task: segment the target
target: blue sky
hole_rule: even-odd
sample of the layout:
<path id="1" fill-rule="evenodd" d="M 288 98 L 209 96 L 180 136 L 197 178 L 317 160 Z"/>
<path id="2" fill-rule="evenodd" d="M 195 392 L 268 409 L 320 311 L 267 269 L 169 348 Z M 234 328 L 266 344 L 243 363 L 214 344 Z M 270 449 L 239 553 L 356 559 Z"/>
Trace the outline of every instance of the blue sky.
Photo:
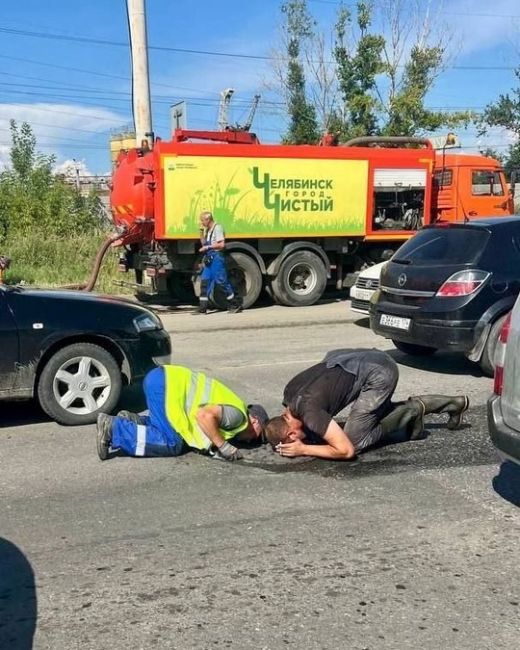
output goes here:
<path id="1" fill-rule="evenodd" d="M 46 0 L 26 0 L 16 3 L 2 2 L 0 8 L 0 161 L 5 161 L 9 146 L 8 119 L 26 120 L 33 126 L 41 151 L 55 154 L 59 163 L 72 158 L 83 161 L 91 173 L 104 173 L 110 170 L 108 142 L 109 133 L 131 123 L 130 66 L 125 0 Z M 257 91 L 263 96 L 252 128 L 263 142 L 278 142 L 285 125 L 282 97 L 266 87 L 273 76 L 270 60 L 246 58 L 244 54 L 270 58 L 279 39 L 280 0 L 147 0 L 147 10 L 154 131 L 165 139 L 169 136 L 169 106 L 182 98 L 188 101 L 188 123 L 191 128 L 209 129 L 216 126 L 220 90 L 229 87 L 235 88 L 230 121 L 244 121 L 253 96 Z M 479 110 L 515 85 L 513 70 L 520 62 L 520 6 L 517 0 L 453 0 L 444 3 L 441 17 L 453 35 L 449 67 L 442 72 L 428 97 L 428 106 Z M 338 3 L 330 0 L 308 0 L 309 9 L 322 27 L 332 26 Z M 510 140 L 507 133 L 496 131 L 488 136 L 487 144 L 504 150 Z M 463 145 L 470 150 L 478 146 L 474 130 L 459 133 Z M 197 53 L 192 50 L 217 53 L 222 55 Z M 416 0 L 424 7 L 428 0 Z"/>

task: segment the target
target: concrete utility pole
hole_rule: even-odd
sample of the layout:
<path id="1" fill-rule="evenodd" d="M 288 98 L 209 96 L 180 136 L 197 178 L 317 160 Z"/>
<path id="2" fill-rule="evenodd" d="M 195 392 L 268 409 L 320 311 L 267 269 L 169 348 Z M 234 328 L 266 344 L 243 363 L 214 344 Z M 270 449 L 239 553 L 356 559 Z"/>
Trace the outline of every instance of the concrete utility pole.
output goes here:
<path id="1" fill-rule="evenodd" d="M 145 139 L 151 148 L 153 143 L 149 78 L 147 37 L 145 7 L 145 0 L 127 0 L 127 7 L 129 22 L 130 42 L 132 61 L 133 95 L 133 105 L 134 123 L 136 135 L 136 146 L 140 147 Z"/>

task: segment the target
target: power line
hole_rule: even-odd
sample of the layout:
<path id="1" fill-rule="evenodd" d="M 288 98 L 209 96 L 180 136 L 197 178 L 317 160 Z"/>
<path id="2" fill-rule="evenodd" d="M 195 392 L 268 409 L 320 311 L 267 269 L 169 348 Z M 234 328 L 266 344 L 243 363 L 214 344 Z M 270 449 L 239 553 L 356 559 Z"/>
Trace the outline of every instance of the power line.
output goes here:
<path id="1" fill-rule="evenodd" d="M 122 47 L 128 48 L 128 43 L 120 41 L 114 41 L 103 39 L 97 39 L 86 37 L 61 35 L 49 32 L 39 32 L 24 30 L 18 30 L 4 27 L 0 27 L 0 33 L 4 33 L 12 35 L 74 42 L 79 43 L 88 43 L 92 44 Z M 270 61 L 274 58 L 266 55 L 258 55 L 239 53 L 235 53 L 220 51 L 214 51 L 149 45 L 149 50 L 187 54 L 193 54 L 218 57 L 222 57 L 255 60 Z M 461 70 L 466 71 L 470 70 L 481 71 L 513 71 L 519 66 L 476 66 L 454 65 L 448 67 L 454 70 Z"/>
<path id="2" fill-rule="evenodd" d="M 61 65 L 24 58 L 5 55 L 0 54 L 0 58 L 37 65 L 58 69 L 66 71 L 92 75 L 112 79 L 124 80 L 128 82 L 132 79 L 128 76 L 110 74 L 87 69 Z M 168 88 L 174 88 L 191 92 L 201 92 L 200 89 L 196 89 L 180 86 L 173 86 L 169 84 L 151 81 L 151 86 L 158 86 Z"/>
<path id="3" fill-rule="evenodd" d="M 25 30 L 18 30 L 4 27 L 0 27 L 0 32 L 12 35 L 32 37 L 81 43 L 122 47 L 128 48 L 127 42 L 76 36 L 61 35 L 49 32 L 40 32 Z M 180 48 L 175 48 L 164 46 L 156 46 L 148 45 L 149 50 L 153 50 L 186 54 L 198 54 L 212 56 L 232 57 L 237 58 L 260 60 L 270 60 L 271 57 L 264 55 L 239 54 L 233 53 Z"/>
<path id="4" fill-rule="evenodd" d="M 465 17 L 474 16 L 478 17 L 512 19 L 520 19 L 520 15 L 508 15 L 492 13 L 462 12 L 458 12 L 446 10 L 439 10 L 439 13 L 445 15 L 451 15 Z M 331 0 L 309 0 L 309 2 L 337 6 L 341 5 L 355 7 L 357 3 L 348 3 Z"/>

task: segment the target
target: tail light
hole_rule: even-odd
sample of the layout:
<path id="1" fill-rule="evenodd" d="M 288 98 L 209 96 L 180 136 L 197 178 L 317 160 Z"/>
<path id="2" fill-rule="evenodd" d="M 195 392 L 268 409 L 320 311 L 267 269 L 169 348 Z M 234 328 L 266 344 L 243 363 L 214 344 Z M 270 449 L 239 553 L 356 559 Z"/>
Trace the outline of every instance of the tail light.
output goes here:
<path id="1" fill-rule="evenodd" d="M 499 337 L 495 351 L 495 361 L 494 384 L 494 393 L 498 395 L 502 395 L 504 368 L 506 353 L 506 348 L 508 337 L 510 332 L 511 318 L 511 313 L 509 313 L 505 320 L 502 328 Z"/>
<path id="2" fill-rule="evenodd" d="M 446 280 L 437 292 L 436 296 L 446 297 L 465 296 L 470 295 L 478 290 L 484 283 L 490 275 L 488 272 L 477 270 L 465 270 L 454 273 Z"/>

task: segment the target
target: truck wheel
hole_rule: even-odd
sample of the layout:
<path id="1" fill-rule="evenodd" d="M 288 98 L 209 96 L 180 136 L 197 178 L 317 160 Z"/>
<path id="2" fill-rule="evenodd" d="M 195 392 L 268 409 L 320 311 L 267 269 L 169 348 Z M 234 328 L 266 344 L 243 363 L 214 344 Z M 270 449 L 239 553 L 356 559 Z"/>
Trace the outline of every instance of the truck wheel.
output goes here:
<path id="1" fill-rule="evenodd" d="M 412 356 L 428 356 L 433 354 L 438 350 L 435 348 L 404 342 L 393 340 L 392 341 L 395 347 L 402 352 Z"/>
<path id="2" fill-rule="evenodd" d="M 241 252 L 236 251 L 231 253 L 227 257 L 227 264 L 228 276 L 236 294 L 241 299 L 243 308 L 246 309 L 254 305 L 260 295 L 262 287 L 262 273 L 256 261 L 250 256 Z M 215 306 L 222 309 L 226 309 L 227 305 L 227 300 L 221 289 L 217 287 L 211 300 Z"/>
<path id="3" fill-rule="evenodd" d="M 176 273 L 171 273 L 168 279 L 168 289 L 171 296 L 183 303 L 191 305 L 195 304 L 197 301 L 197 297 L 195 294 L 194 284 L 190 274 Z"/>
<path id="4" fill-rule="evenodd" d="M 491 377 L 494 375 L 495 363 L 495 354 L 496 348 L 502 327 L 506 319 L 508 314 L 505 314 L 498 318 L 493 324 L 490 330 L 479 364 L 481 369 L 485 375 Z"/>
<path id="5" fill-rule="evenodd" d="M 80 425 L 94 423 L 101 412 L 109 413 L 113 411 L 118 403 L 122 387 L 121 371 L 115 358 L 102 347 L 89 343 L 76 343 L 60 349 L 48 360 L 41 373 L 38 384 L 37 393 L 41 407 L 53 420 L 65 425 Z"/>
<path id="6" fill-rule="evenodd" d="M 275 300 L 279 304 L 289 306 L 307 306 L 315 303 L 322 297 L 327 281 L 327 274 L 326 269 L 320 257 L 311 251 L 301 250 L 287 256 L 281 264 L 278 273 L 271 283 L 271 287 Z"/>

